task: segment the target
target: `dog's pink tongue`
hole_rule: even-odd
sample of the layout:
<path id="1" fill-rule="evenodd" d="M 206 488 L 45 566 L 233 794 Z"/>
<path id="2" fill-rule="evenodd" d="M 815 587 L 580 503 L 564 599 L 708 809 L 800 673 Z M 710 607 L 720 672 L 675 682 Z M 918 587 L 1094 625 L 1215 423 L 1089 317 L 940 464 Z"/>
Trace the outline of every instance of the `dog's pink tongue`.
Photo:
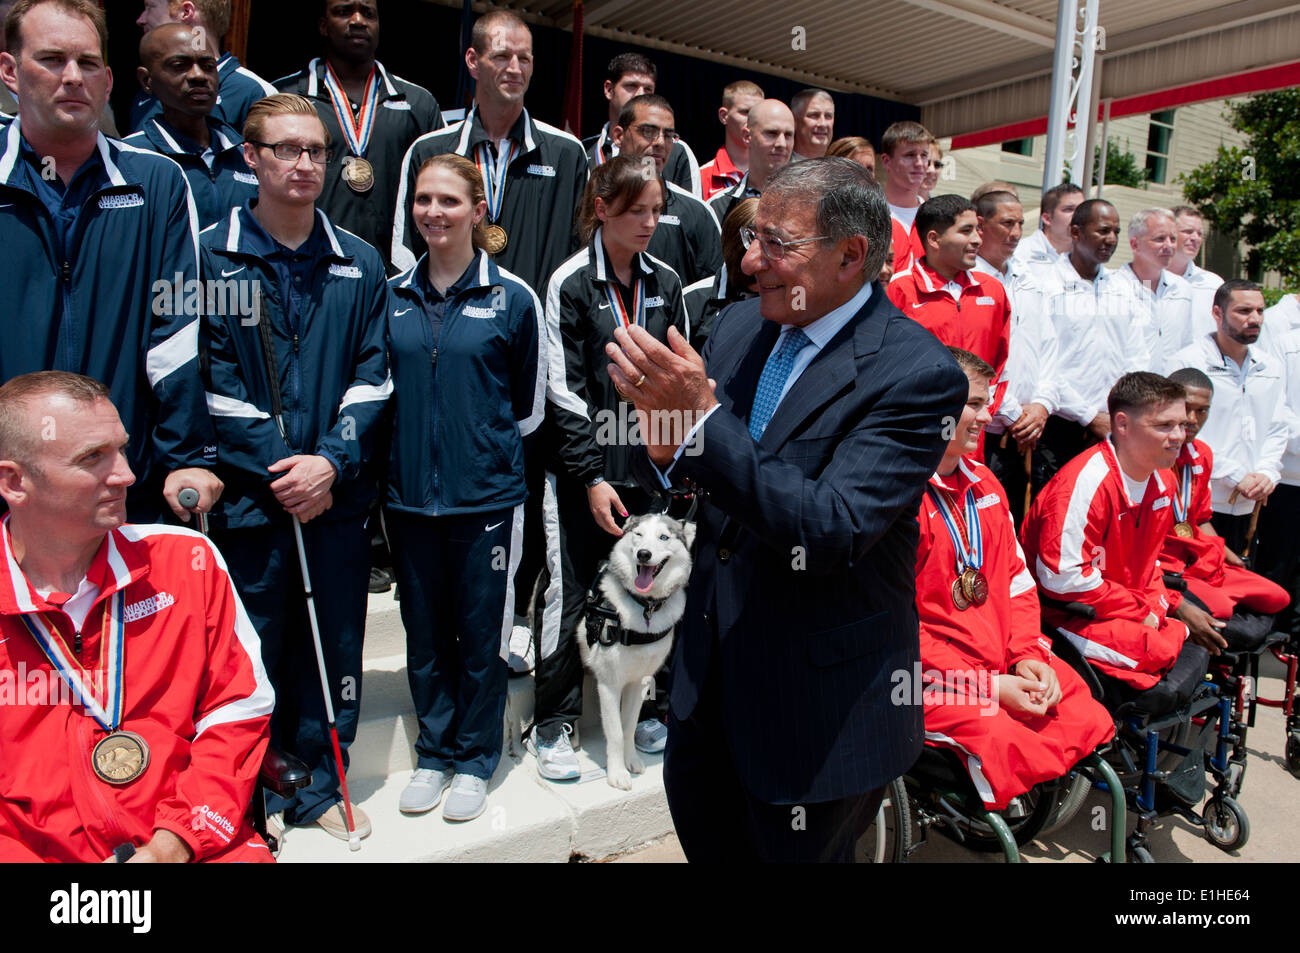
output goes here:
<path id="1" fill-rule="evenodd" d="M 646 593 L 652 588 L 654 581 L 654 575 L 653 566 L 645 565 L 639 565 L 635 583 L 637 591 L 641 593 Z"/>

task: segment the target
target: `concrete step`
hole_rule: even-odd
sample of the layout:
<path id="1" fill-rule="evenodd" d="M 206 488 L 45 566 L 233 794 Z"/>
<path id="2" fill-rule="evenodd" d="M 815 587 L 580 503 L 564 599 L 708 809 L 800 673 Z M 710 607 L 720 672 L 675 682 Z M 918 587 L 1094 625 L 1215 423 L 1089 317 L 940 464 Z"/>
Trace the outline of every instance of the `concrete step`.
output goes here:
<path id="1" fill-rule="evenodd" d="M 368 611 L 361 714 L 348 776 L 351 797 L 370 817 L 374 830 L 357 853 L 317 827 L 290 828 L 283 838 L 280 862 L 568 861 L 576 857 L 596 860 L 621 853 L 672 832 L 663 785 L 661 756 L 644 756 L 647 772 L 634 778 L 632 791 L 615 790 L 605 781 L 604 741 L 591 677 L 584 684 L 584 715 L 575 732 L 583 777 L 573 782 L 552 782 L 538 776 L 535 759 L 525 752 L 519 738 L 533 717 L 533 678 L 511 677 L 503 729 L 503 758 L 489 784 L 487 810 L 474 821 L 453 824 L 442 819 L 440 807 L 416 818 L 400 814 L 396 805 L 414 767 L 414 743 L 417 733 L 405 667 L 405 640 L 397 605 L 390 594 L 371 594 Z"/>

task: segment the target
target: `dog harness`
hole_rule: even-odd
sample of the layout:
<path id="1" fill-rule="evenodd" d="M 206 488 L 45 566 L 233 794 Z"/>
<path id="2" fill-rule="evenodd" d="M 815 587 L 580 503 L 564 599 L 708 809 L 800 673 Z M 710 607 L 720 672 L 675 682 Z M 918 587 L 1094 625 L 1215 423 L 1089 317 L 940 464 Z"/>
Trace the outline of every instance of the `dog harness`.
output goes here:
<path id="1" fill-rule="evenodd" d="M 599 582 L 608 567 L 608 561 L 602 561 L 597 568 L 596 577 L 586 595 L 586 606 L 584 614 L 586 625 L 586 638 L 588 646 L 599 644 L 607 646 L 615 644 L 632 645 L 642 645 L 656 642 L 675 632 L 675 626 L 658 633 L 634 631 L 623 626 L 618 612 L 599 590 Z M 629 593 L 642 608 L 643 619 L 648 628 L 654 614 L 667 600 L 663 599 L 643 599 Z"/>

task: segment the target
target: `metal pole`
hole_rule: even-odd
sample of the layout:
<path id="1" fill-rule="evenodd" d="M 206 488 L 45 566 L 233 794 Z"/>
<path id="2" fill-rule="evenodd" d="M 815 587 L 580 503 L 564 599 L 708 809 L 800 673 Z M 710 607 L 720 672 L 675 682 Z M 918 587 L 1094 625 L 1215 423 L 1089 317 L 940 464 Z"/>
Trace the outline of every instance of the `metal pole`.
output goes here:
<path id="1" fill-rule="evenodd" d="M 1085 147 L 1085 160 L 1083 164 L 1084 174 L 1079 183 L 1087 194 L 1093 180 L 1094 165 L 1096 165 L 1097 127 L 1096 105 L 1100 100 L 1100 93 L 1102 66 L 1102 57 L 1096 55 L 1092 67 L 1092 78 L 1090 95 L 1088 103 L 1087 132 Z M 1084 119 L 1083 112 L 1078 112 L 1076 122 L 1076 133 L 1079 121 Z M 1101 144 L 1103 153 L 1101 160 L 1104 164 L 1105 139 Z"/>
<path id="2" fill-rule="evenodd" d="M 1086 0 L 1083 12 L 1084 26 L 1077 40 L 1079 48 L 1078 75 L 1073 98 L 1075 121 L 1072 153 L 1069 157 L 1072 180 L 1086 190 L 1091 180 L 1083 175 L 1085 169 L 1090 166 L 1091 150 L 1088 145 L 1095 129 L 1094 70 L 1098 0 Z"/>
<path id="3" fill-rule="evenodd" d="M 1042 188 L 1044 192 L 1061 182 L 1062 177 L 1070 98 L 1077 0 L 1058 0 L 1058 7 L 1045 158 Z"/>
<path id="4" fill-rule="evenodd" d="M 1096 198 L 1102 198 L 1104 185 L 1106 180 L 1106 168 L 1108 153 L 1108 135 L 1111 105 L 1111 99 L 1105 99 L 1103 103 L 1101 136 L 1102 146 L 1097 177 Z"/>

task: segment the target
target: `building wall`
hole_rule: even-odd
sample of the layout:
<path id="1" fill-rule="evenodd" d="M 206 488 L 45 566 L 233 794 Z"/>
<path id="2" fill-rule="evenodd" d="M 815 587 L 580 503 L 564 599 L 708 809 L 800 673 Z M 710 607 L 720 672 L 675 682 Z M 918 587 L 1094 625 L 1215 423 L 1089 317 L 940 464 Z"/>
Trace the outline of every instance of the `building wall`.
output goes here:
<path id="1" fill-rule="evenodd" d="M 1132 254 L 1127 239 L 1127 223 L 1133 214 L 1145 208 L 1186 204 L 1177 177 L 1214 158 L 1220 145 L 1243 145 L 1245 137 L 1232 128 L 1224 116 L 1230 100 L 1216 100 L 1177 108 L 1174 112 L 1166 184 L 1151 183 L 1145 188 L 1105 185 L 1101 195 L 1117 207 L 1122 225 L 1121 240 L 1110 266 L 1116 267 L 1131 260 Z M 1022 156 L 1003 152 L 1000 144 L 954 151 L 936 191 L 968 195 L 983 182 L 1000 179 L 1016 185 L 1026 212 L 1026 234 L 1037 229 L 1046 136 L 1034 137 L 1031 156 Z M 1139 168 L 1145 168 L 1151 116 L 1145 113 L 1111 121 L 1107 134 L 1118 146 L 1136 157 Z M 1203 265 L 1222 274 L 1237 272 L 1241 258 L 1239 250 L 1221 236 L 1209 235 L 1202 253 Z M 1101 141 L 1099 123 L 1097 139 Z"/>

